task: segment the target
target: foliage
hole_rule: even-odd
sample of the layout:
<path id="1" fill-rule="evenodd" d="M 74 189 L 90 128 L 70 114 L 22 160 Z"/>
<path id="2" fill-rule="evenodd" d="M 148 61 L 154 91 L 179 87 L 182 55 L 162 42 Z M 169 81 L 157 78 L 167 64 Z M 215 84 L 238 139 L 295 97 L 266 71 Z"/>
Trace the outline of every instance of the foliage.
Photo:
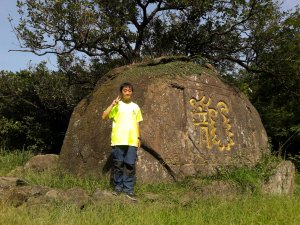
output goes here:
<path id="1" fill-rule="evenodd" d="M 268 134 L 272 141 L 274 149 L 279 149 L 278 154 L 284 157 L 288 154 L 294 155 L 299 152 L 300 140 L 300 109 L 299 105 L 300 99 L 300 34 L 300 12 L 296 11 L 291 14 L 279 25 L 268 28 L 264 33 L 259 33 L 265 37 L 272 36 L 266 48 L 258 51 L 259 55 L 257 61 L 259 65 L 264 71 L 257 73 L 250 73 L 245 71 L 241 72 L 239 77 L 237 77 L 237 84 L 248 96 L 259 112 Z"/>
<path id="2" fill-rule="evenodd" d="M 11 149 L 28 149 L 40 152 L 45 151 L 58 152 L 62 143 L 63 138 L 68 125 L 69 118 L 72 112 L 73 108 L 86 93 L 74 85 L 72 86 L 68 85 L 68 80 L 65 75 L 58 72 L 50 72 L 46 69 L 44 64 L 40 64 L 35 68 L 31 70 L 26 70 L 15 73 L 2 71 L 0 78 L 0 132 L 1 136 L 0 141 L 1 146 L 5 146 Z"/>
<path id="3" fill-rule="evenodd" d="M 271 0 L 253 0 L 249 1 L 241 0 L 222 1 L 202 0 L 198 1 L 190 0 L 107 0 L 103 1 L 89 0 L 74 1 L 70 0 L 52 0 L 46 1 L 24 0 L 17 3 L 20 16 L 18 23 L 14 28 L 15 33 L 20 41 L 20 51 L 28 51 L 40 55 L 53 53 L 59 56 L 74 55 L 86 55 L 92 58 L 97 58 L 104 62 L 112 59 L 121 58 L 127 62 L 132 62 L 138 58 L 148 56 L 155 57 L 172 54 L 195 55 L 201 55 L 211 60 L 221 68 L 232 69 L 237 64 L 250 70 L 260 70 L 260 64 L 256 62 L 260 56 L 259 52 L 269 50 L 268 45 L 273 33 L 268 31 L 281 25 L 281 20 L 286 14 L 279 10 L 279 4 Z"/>
<path id="4" fill-rule="evenodd" d="M 298 153 L 293 153 L 295 154 L 290 154 L 288 155 L 288 159 L 292 161 L 295 165 L 297 171 L 300 171 L 300 154 Z"/>
<path id="5" fill-rule="evenodd" d="M 88 62 L 73 54 L 62 56 L 58 56 L 59 71 L 60 71 L 62 75 L 66 76 L 68 80 L 68 85 L 75 86 L 81 89 L 85 94 L 91 92 L 101 77 L 102 77 L 112 69 L 116 67 L 123 66 L 125 61 L 118 59 L 108 59 L 104 62 L 101 62 L 98 58 L 94 58 L 89 62 Z"/>

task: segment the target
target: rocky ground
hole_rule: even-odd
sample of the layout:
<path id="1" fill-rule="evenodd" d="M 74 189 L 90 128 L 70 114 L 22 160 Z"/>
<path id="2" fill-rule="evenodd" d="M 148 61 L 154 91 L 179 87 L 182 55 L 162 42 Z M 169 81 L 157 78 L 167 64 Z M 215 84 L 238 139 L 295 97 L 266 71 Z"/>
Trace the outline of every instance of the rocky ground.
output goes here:
<path id="1" fill-rule="evenodd" d="M 103 202 L 101 201 L 124 200 L 130 202 L 124 195 L 120 196 L 114 196 L 110 190 L 96 189 L 93 193 L 89 193 L 85 190 L 79 187 L 74 187 L 67 189 L 50 188 L 45 186 L 34 185 L 22 178 L 14 175 L 25 173 L 28 171 L 39 173 L 49 170 L 53 170 L 57 169 L 59 155 L 38 155 L 30 159 L 23 167 L 19 167 L 12 171 L 6 176 L 0 177 L 0 200 L 8 204 L 11 204 L 16 207 L 20 206 L 24 204 L 31 206 L 34 205 L 45 205 L 54 203 L 73 204 L 80 208 L 84 208 L 88 204 L 95 204 Z M 211 181 L 208 183 L 195 178 L 190 180 L 190 190 L 183 194 L 179 198 L 181 202 L 189 202 L 198 197 L 202 197 L 214 195 L 230 197 L 245 193 L 245 189 L 243 192 L 239 186 L 229 181 Z M 262 192 L 268 194 L 274 194 L 278 195 L 287 194 L 292 194 L 295 188 L 294 179 L 295 181 L 295 167 L 290 161 L 282 161 L 276 168 L 269 179 L 262 183 Z M 159 194 L 147 192 L 141 196 L 141 200 L 146 201 L 157 201 L 163 197 Z M 251 193 L 251 189 L 249 189 L 247 193 Z"/>

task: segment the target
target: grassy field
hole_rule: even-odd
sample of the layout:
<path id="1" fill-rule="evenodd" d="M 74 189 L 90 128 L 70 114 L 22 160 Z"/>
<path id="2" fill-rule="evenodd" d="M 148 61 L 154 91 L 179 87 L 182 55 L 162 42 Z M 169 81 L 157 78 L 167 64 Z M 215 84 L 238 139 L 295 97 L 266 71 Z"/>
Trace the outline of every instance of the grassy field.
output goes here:
<path id="1" fill-rule="evenodd" d="M 99 225 L 120 224 L 124 225 L 131 224 L 138 225 L 155 224 L 185 224 L 189 225 L 198 224 L 300 224 L 300 199 L 299 176 L 297 176 L 297 188 L 294 196 L 272 196 L 262 195 L 258 193 L 253 195 L 245 194 L 224 197 L 218 196 L 202 196 L 186 181 L 176 184 L 142 185 L 137 185 L 136 190 L 139 199 L 137 203 L 126 200 L 125 196 L 118 196 L 114 198 L 102 201 L 96 204 L 89 204 L 83 210 L 73 205 L 60 204 L 21 206 L 16 208 L 0 201 L 0 225 L 30 225 L 34 224 L 39 225 L 45 224 L 77 225 L 88 224 Z M 87 192 L 92 193 L 96 188 L 105 189 L 110 189 L 108 181 L 103 181 L 88 179 L 80 179 L 70 175 L 62 174 L 58 176 L 53 173 L 35 174 L 27 173 L 25 177 L 30 183 L 50 186 L 60 188 L 68 188 L 76 186 L 84 188 Z M 24 152 L 19 152 L 7 153 L 1 150 L 0 161 L 0 175 L 4 176 L 12 169 L 19 165 L 23 164 L 32 154 Z M 152 199 L 145 197 L 150 193 L 159 197 Z"/>

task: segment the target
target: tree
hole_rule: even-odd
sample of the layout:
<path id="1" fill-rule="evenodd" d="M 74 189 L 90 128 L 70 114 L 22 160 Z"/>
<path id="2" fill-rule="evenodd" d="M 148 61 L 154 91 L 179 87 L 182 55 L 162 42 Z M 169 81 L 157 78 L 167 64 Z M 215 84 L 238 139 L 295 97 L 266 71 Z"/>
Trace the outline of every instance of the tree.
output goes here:
<path id="1" fill-rule="evenodd" d="M 287 16 L 279 25 L 264 27 L 264 31 L 256 31 L 257 39 L 256 43 L 257 55 L 257 66 L 264 70 L 260 73 L 249 73 L 245 72 L 239 79 L 239 85 L 251 91 L 248 95 L 253 103 L 259 111 L 266 129 L 275 149 L 279 155 L 286 156 L 288 153 L 294 155 L 299 154 L 300 134 L 300 106 L 299 108 L 300 97 L 300 12 L 296 11 Z M 263 47 L 259 47 L 264 43 L 259 41 L 267 38 L 272 37 Z"/>
<path id="2" fill-rule="evenodd" d="M 17 3 L 21 18 L 14 30 L 20 42 L 21 51 L 28 51 L 38 55 L 52 53 L 62 56 L 77 52 L 83 53 L 91 57 L 96 57 L 103 61 L 110 59 L 122 58 L 129 63 L 141 57 L 150 56 L 155 57 L 170 54 L 201 55 L 211 60 L 221 67 L 232 68 L 236 64 L 253 71 L 261 69 L 252 66 L 256 61 L 257 56 L 256 49 L 257 45 L 255 33 L 252 33 L 254 25 L 259 23 L 262 27 L 273 21 L 275 16 L 281 19 L 282 15 L 279 10 L 279 6 L 271 0 L 231 0 L 227 1 L 219 0 L 105 0 L 50 0 L 46 1 L 24 0 Z M 261 39 L 261 46 L 269 40 Z"/>

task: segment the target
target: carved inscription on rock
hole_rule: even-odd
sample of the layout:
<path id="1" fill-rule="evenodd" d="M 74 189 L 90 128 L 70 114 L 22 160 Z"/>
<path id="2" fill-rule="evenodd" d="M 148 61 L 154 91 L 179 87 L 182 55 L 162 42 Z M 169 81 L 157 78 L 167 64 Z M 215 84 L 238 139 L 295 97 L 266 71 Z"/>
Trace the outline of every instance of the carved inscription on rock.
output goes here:
<path id="1" fill-rule="evenodd" d="M 235 144 L 233 139 L 234 135 L 231 130 L 231 126 L 229 118 L 229 107 L 224 101 L 220 101 L 215 104 L 217 105 L 212 105 L 212 99 L 208 98 L 204 95 L 200 100 L 193 98 L 189 99 L 189 103 L 192 107 L 190 114 L 192 117 L 192 122 L 197 130 L 199 129 L 197 133 L 200 133 L 199 142 L 199 147 L 210 149 L 216 147 L 220 151 L 230 151 L 232 147 Z"/>

